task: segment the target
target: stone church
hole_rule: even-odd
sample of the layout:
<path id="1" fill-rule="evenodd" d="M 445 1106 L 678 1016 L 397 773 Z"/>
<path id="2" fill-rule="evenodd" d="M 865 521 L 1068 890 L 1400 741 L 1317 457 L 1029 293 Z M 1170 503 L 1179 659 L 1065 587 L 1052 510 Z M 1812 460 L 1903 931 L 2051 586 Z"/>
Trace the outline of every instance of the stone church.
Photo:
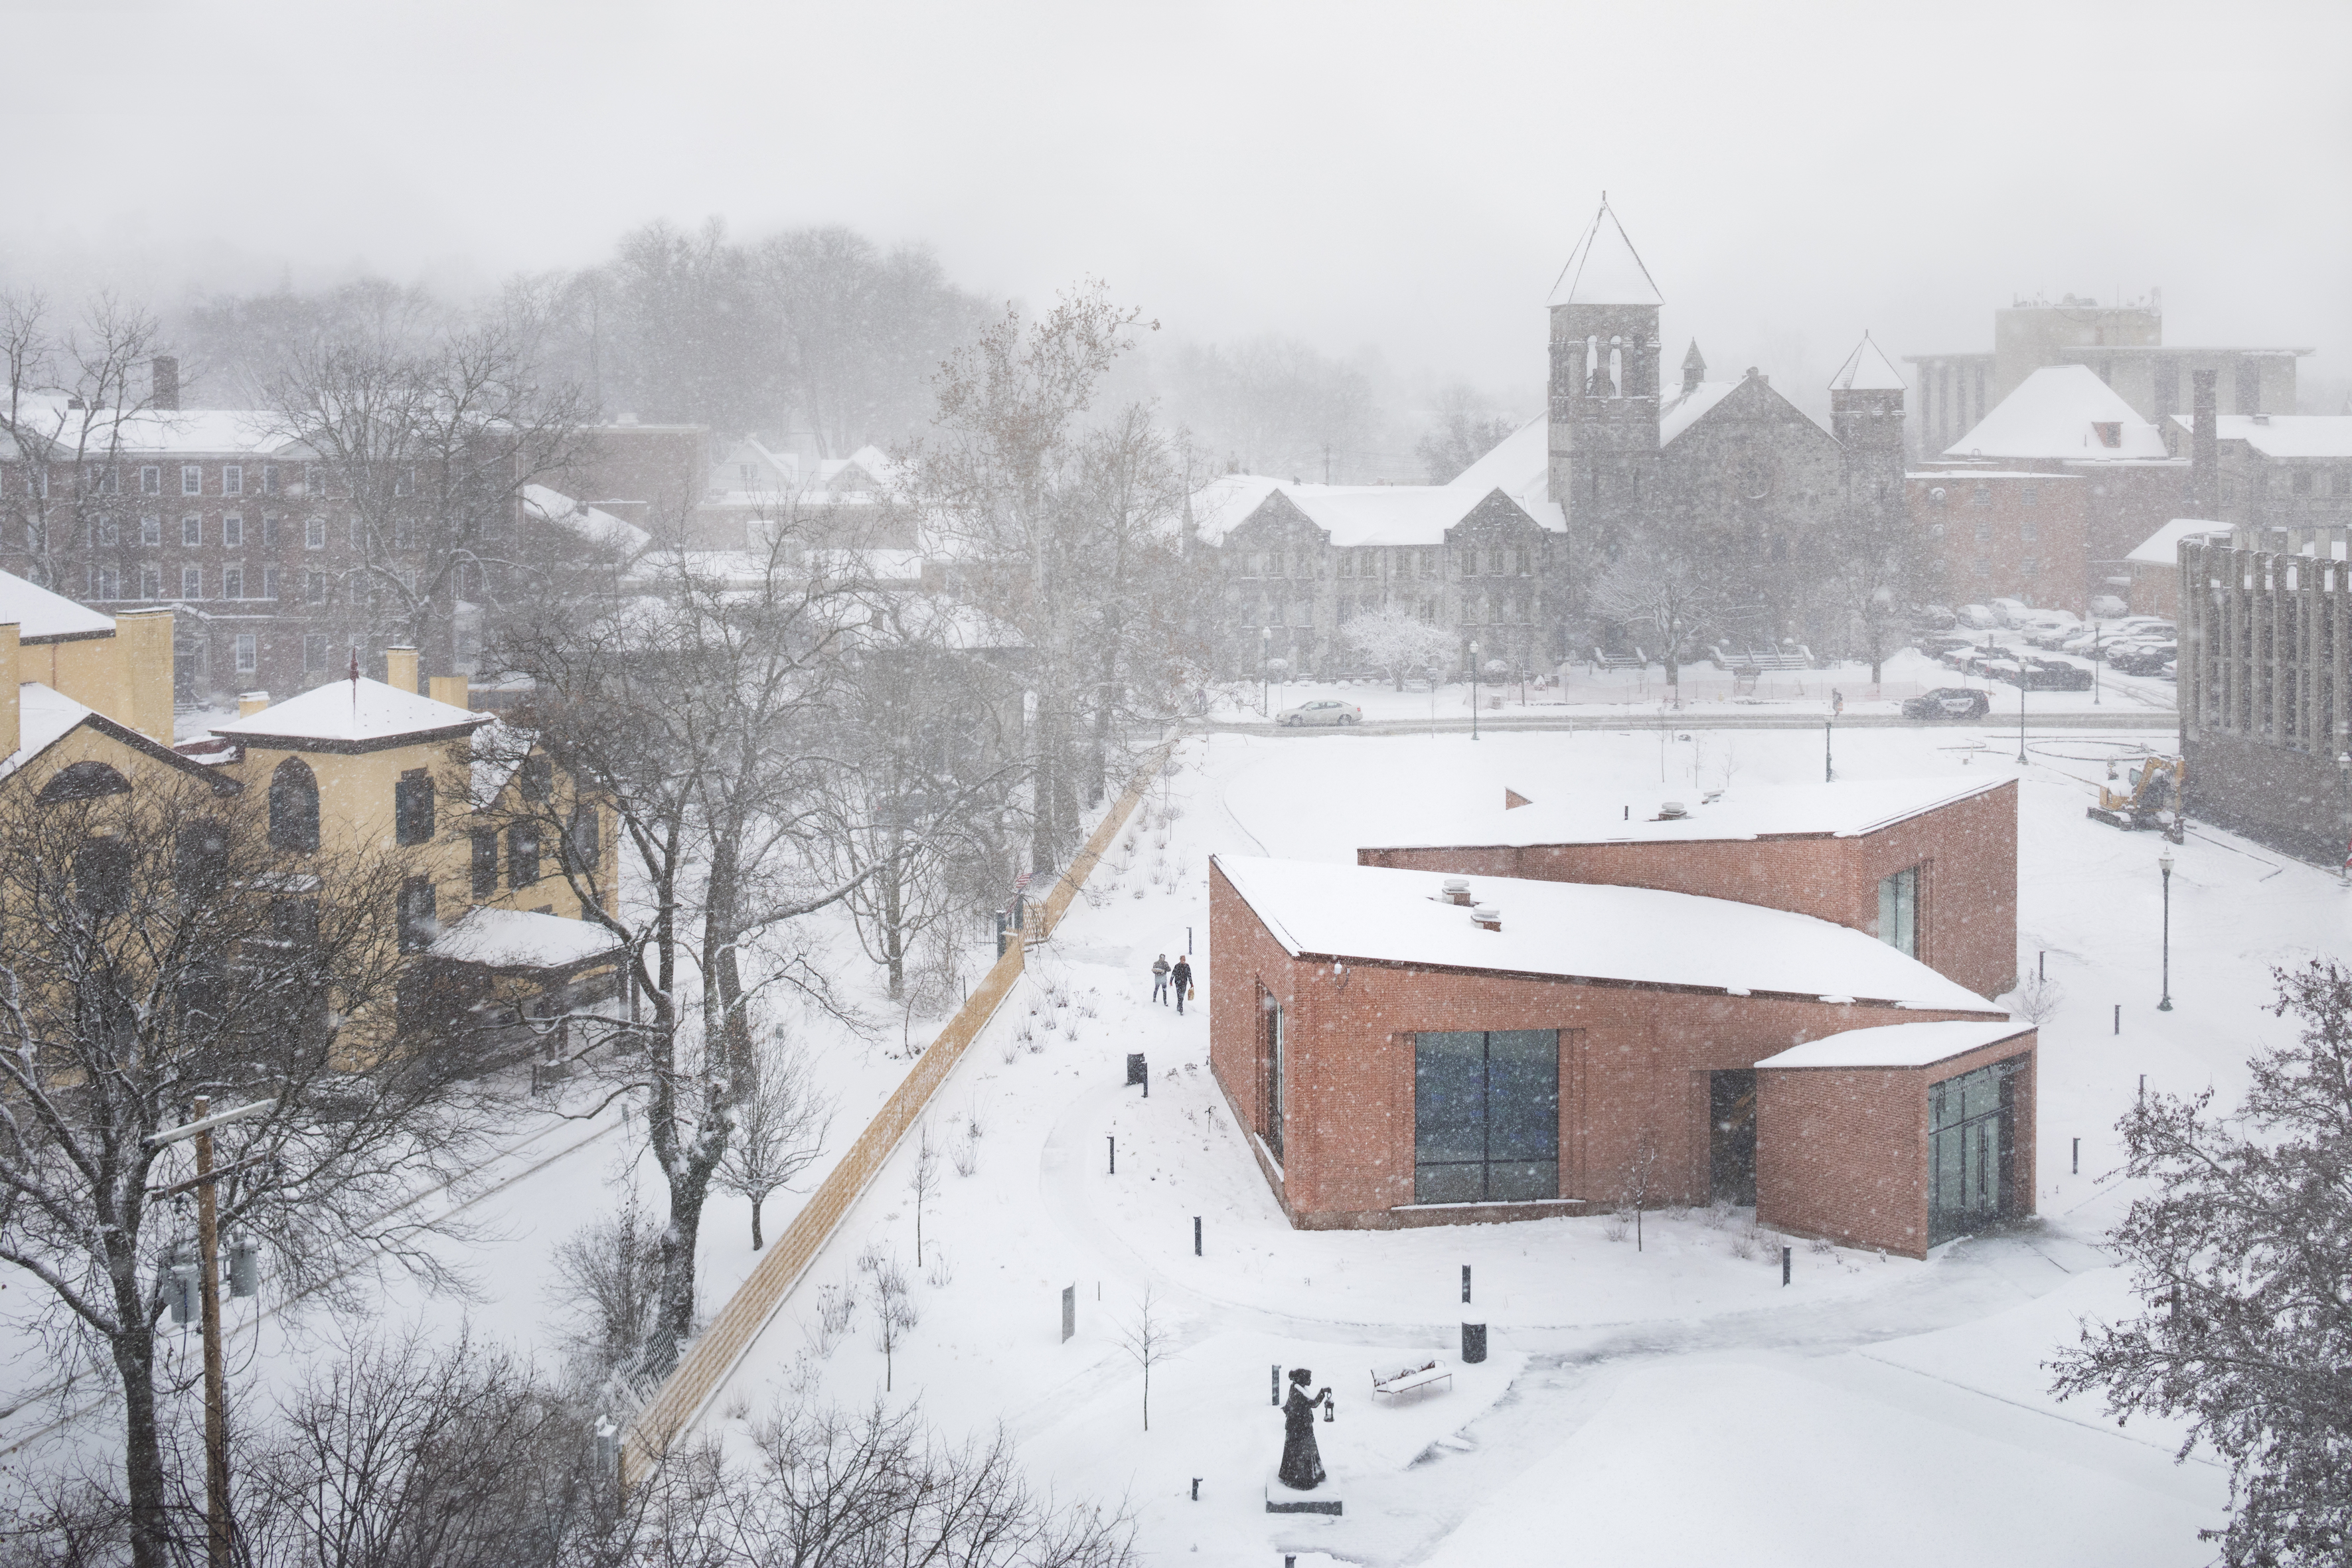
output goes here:
<path id="1" fill-rule="evenodd" d="M 1456 634 L 1461 671 L 1476 644 L 1482 666 L 1499 658 L 1513 673 L 1542 671 L 1605 646 L 1641 647 L 1643 627 L 1613 624 L 1591 603 L 1592 583 L 1618 559 L 1684 559 L 1719 577 L 1721 605 L 1705 640 L 1741 651 L 1795 646 L 1841 652 L 1847 616 L 1832 584 L 1843 561 L 1899 534 L 1904 503 L 1904 383 L 1866 335 L 1832 382 L 1832 430 L 1824 430 L 1750 368 L 1738 380 L 1712 381 L 1693 342 L 1670 388 L 1661 379 L 1660 291 L 1605 200 L 1550 295 L 1549 407 L 1446 486 L 1313 486 L 1237 473 L 1221 476 L 1192 496 L 1192 542 L 1205 549 L 1218 602 L 1212 638 L 1221 674 L 1252 677 L 1274 658 L 1291 671 L 1330 677 L 1353 664 L 1341 630 L 1359 613 L 1398 608 Z"/>

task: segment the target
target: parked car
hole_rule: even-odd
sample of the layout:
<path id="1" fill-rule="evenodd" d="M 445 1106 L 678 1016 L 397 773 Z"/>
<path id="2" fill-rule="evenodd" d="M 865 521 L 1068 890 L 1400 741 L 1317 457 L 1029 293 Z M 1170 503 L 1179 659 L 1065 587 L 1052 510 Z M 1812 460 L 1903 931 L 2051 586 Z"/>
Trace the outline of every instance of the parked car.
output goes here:
<path id="1" fill-rule="evenodd" d="M 2157 675 L 2177 659 L 2177 645 L 2171 640 L 2137 642 L 2120 647 L 2109 653 L 2107 661 L 2111 667 L 2123 673 L 2136 675 Z"/>
<path id="2" fill-rule="evenodd" d="M 1957 625 L 1957 618 L 1951 610 L 1940 605 L 1922 605 L 1914 610 L 1911 619 L 1915 627 L 1923 627 L 1937 631 L 1948 630 Z"/>
<path id="3" fill-rule="evenodd" d="M 1277 715 L 1276 722 L 1281 725 L 1295 727 L 1312 725 L 1353 725 L 1362 721 L 1361 709 L 1356 705 L 1335 700 L 1319 700 L 1284 710 Z"/>
<path id="4" fill-rule="evenodd" d="M 2063 659 L 2046 658 L 2032 658 L 2024 661 L 2023 689 L 2031 690 L 2090 690 L 2094 685 L 2094 673 L 2089 667 Z"/>
<path id="5" fill-rule="evenodd" d="M 2126 600 L 2111 595 L 2101 595 L 2094 597 L 2089 604 L 2092 616 L 2109 618 L 2124 616 L 2129 611 Z"/>
<path id="6" fill-rule="evenodd" d="M 2015 626 L 2021 624 L 2021 619 L 2032 613 L 2021 600 L 2009 597 L 1999 597 L 1989 601 L 1989 608 L 2002 626 Z"/>
<path id="7" fill-rule="evenodd" d="M 1934 689 L 1905 701 L 1902 706 L 1903 717 L 1915 720 L 1955 720 L 1981 719 L 1990 712 L 1990 698 L 1983 691 L 1958 688 L 1945 688 Z"/>
<path id="8" fill-rule="evenodd" d="M 1972 604 L 1961 606 L 1957 613 L 1958 623 L 1963 626 L 1982 630 L 1996 629 L 2001 623 L 1992 610 L 1984 605 Z"/>

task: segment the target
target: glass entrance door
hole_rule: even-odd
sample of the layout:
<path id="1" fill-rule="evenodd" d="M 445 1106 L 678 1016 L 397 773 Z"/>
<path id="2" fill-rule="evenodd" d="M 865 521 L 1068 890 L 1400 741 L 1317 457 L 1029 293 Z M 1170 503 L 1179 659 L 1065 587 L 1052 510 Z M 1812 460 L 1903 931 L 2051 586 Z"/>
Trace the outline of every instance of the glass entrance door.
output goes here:
<path id="1" fill-rule="evenodd" d="M 1559 1095 L 1559 1033 L 1555 1030 L 1531 1031 L 1427 1032 L 1415 1037 L 1415 1201 L 1422 1204 L 1528 1201 L 1558 1197 Z"/>
<path id="2" fill-rule="evenodd" d="M 2013 1164 L 2013 1078 L 2020 1063 L 2004 1061 L 1930 1087 L 1930 1245 L 1978 1230 L 2014 1211 Z"/>
<path id="3" fill-rule="evenodd" d="M 1715 1070 L 1710 1076 L 1710 1196 L 1739 1206 L 1756 1204 L 1757 1072 L 1752 1069 Z"/>

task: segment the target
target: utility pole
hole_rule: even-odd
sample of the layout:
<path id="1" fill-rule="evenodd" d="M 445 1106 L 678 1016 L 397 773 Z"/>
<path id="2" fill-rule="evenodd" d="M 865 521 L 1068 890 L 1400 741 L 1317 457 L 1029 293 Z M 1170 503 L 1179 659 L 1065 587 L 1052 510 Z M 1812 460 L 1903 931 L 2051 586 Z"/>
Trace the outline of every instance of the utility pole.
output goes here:
<path id="1" fill-rule="evenodd" d="M 211 1131 L 215 1127 L 264 1114 L 276 1108 L 276 1100 L 261 1100 L 210 1117 L 208 1099 L 194 1100 L 190 1121 L 146 1140 L 152 1148 L 194 1137 L 197 1173 L 193 1180 L 163 1189 L 157 1196 L 194 1188 L 197 1194 L 201 1315 L 205 1414 L 207 1516 L 207 1568 L 231 1568 L 233 1531 L 229 1502 L 224 1356 L 220 1315 L 215 1178 L 230 1172 L 215 1172 Z"/>

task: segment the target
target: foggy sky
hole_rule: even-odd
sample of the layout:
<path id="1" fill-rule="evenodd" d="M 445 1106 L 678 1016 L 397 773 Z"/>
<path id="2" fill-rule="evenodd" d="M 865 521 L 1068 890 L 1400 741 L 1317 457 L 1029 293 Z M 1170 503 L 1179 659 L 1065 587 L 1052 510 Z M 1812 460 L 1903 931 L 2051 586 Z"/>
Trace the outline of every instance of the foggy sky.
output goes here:
<path id="1" fill-rule="evenodd" d="M 1781 383 L 1822 380 L 1866 326 L 1893 354 L 1990 348 L 1990 310 L 2018 293 L 2164 294 L 2168 342 L 2313 345 L 2305 385 L 2351 373 L 2352 5 L 557 5 L 24 4 L 0 4 L 11 56 L 12 192 L 0 234 L 0 280 L 111 284 L 149 293 L 332 282 L 362 271 L 473 289 L 513 270 L 589 264 L 636 222 L 722 217 L 739 233 L 825 222 L 934 245 L 958 282 L 1036 302 L 1070 279 L 1094 275 L 1189 338 L 1275 331 L 1529 397 L 1541 382 L 1542 300 L 1604 186 L 1664 293 L 1667 366 L 1695 334 L 1717 374 L 1759 363 Z"/>

